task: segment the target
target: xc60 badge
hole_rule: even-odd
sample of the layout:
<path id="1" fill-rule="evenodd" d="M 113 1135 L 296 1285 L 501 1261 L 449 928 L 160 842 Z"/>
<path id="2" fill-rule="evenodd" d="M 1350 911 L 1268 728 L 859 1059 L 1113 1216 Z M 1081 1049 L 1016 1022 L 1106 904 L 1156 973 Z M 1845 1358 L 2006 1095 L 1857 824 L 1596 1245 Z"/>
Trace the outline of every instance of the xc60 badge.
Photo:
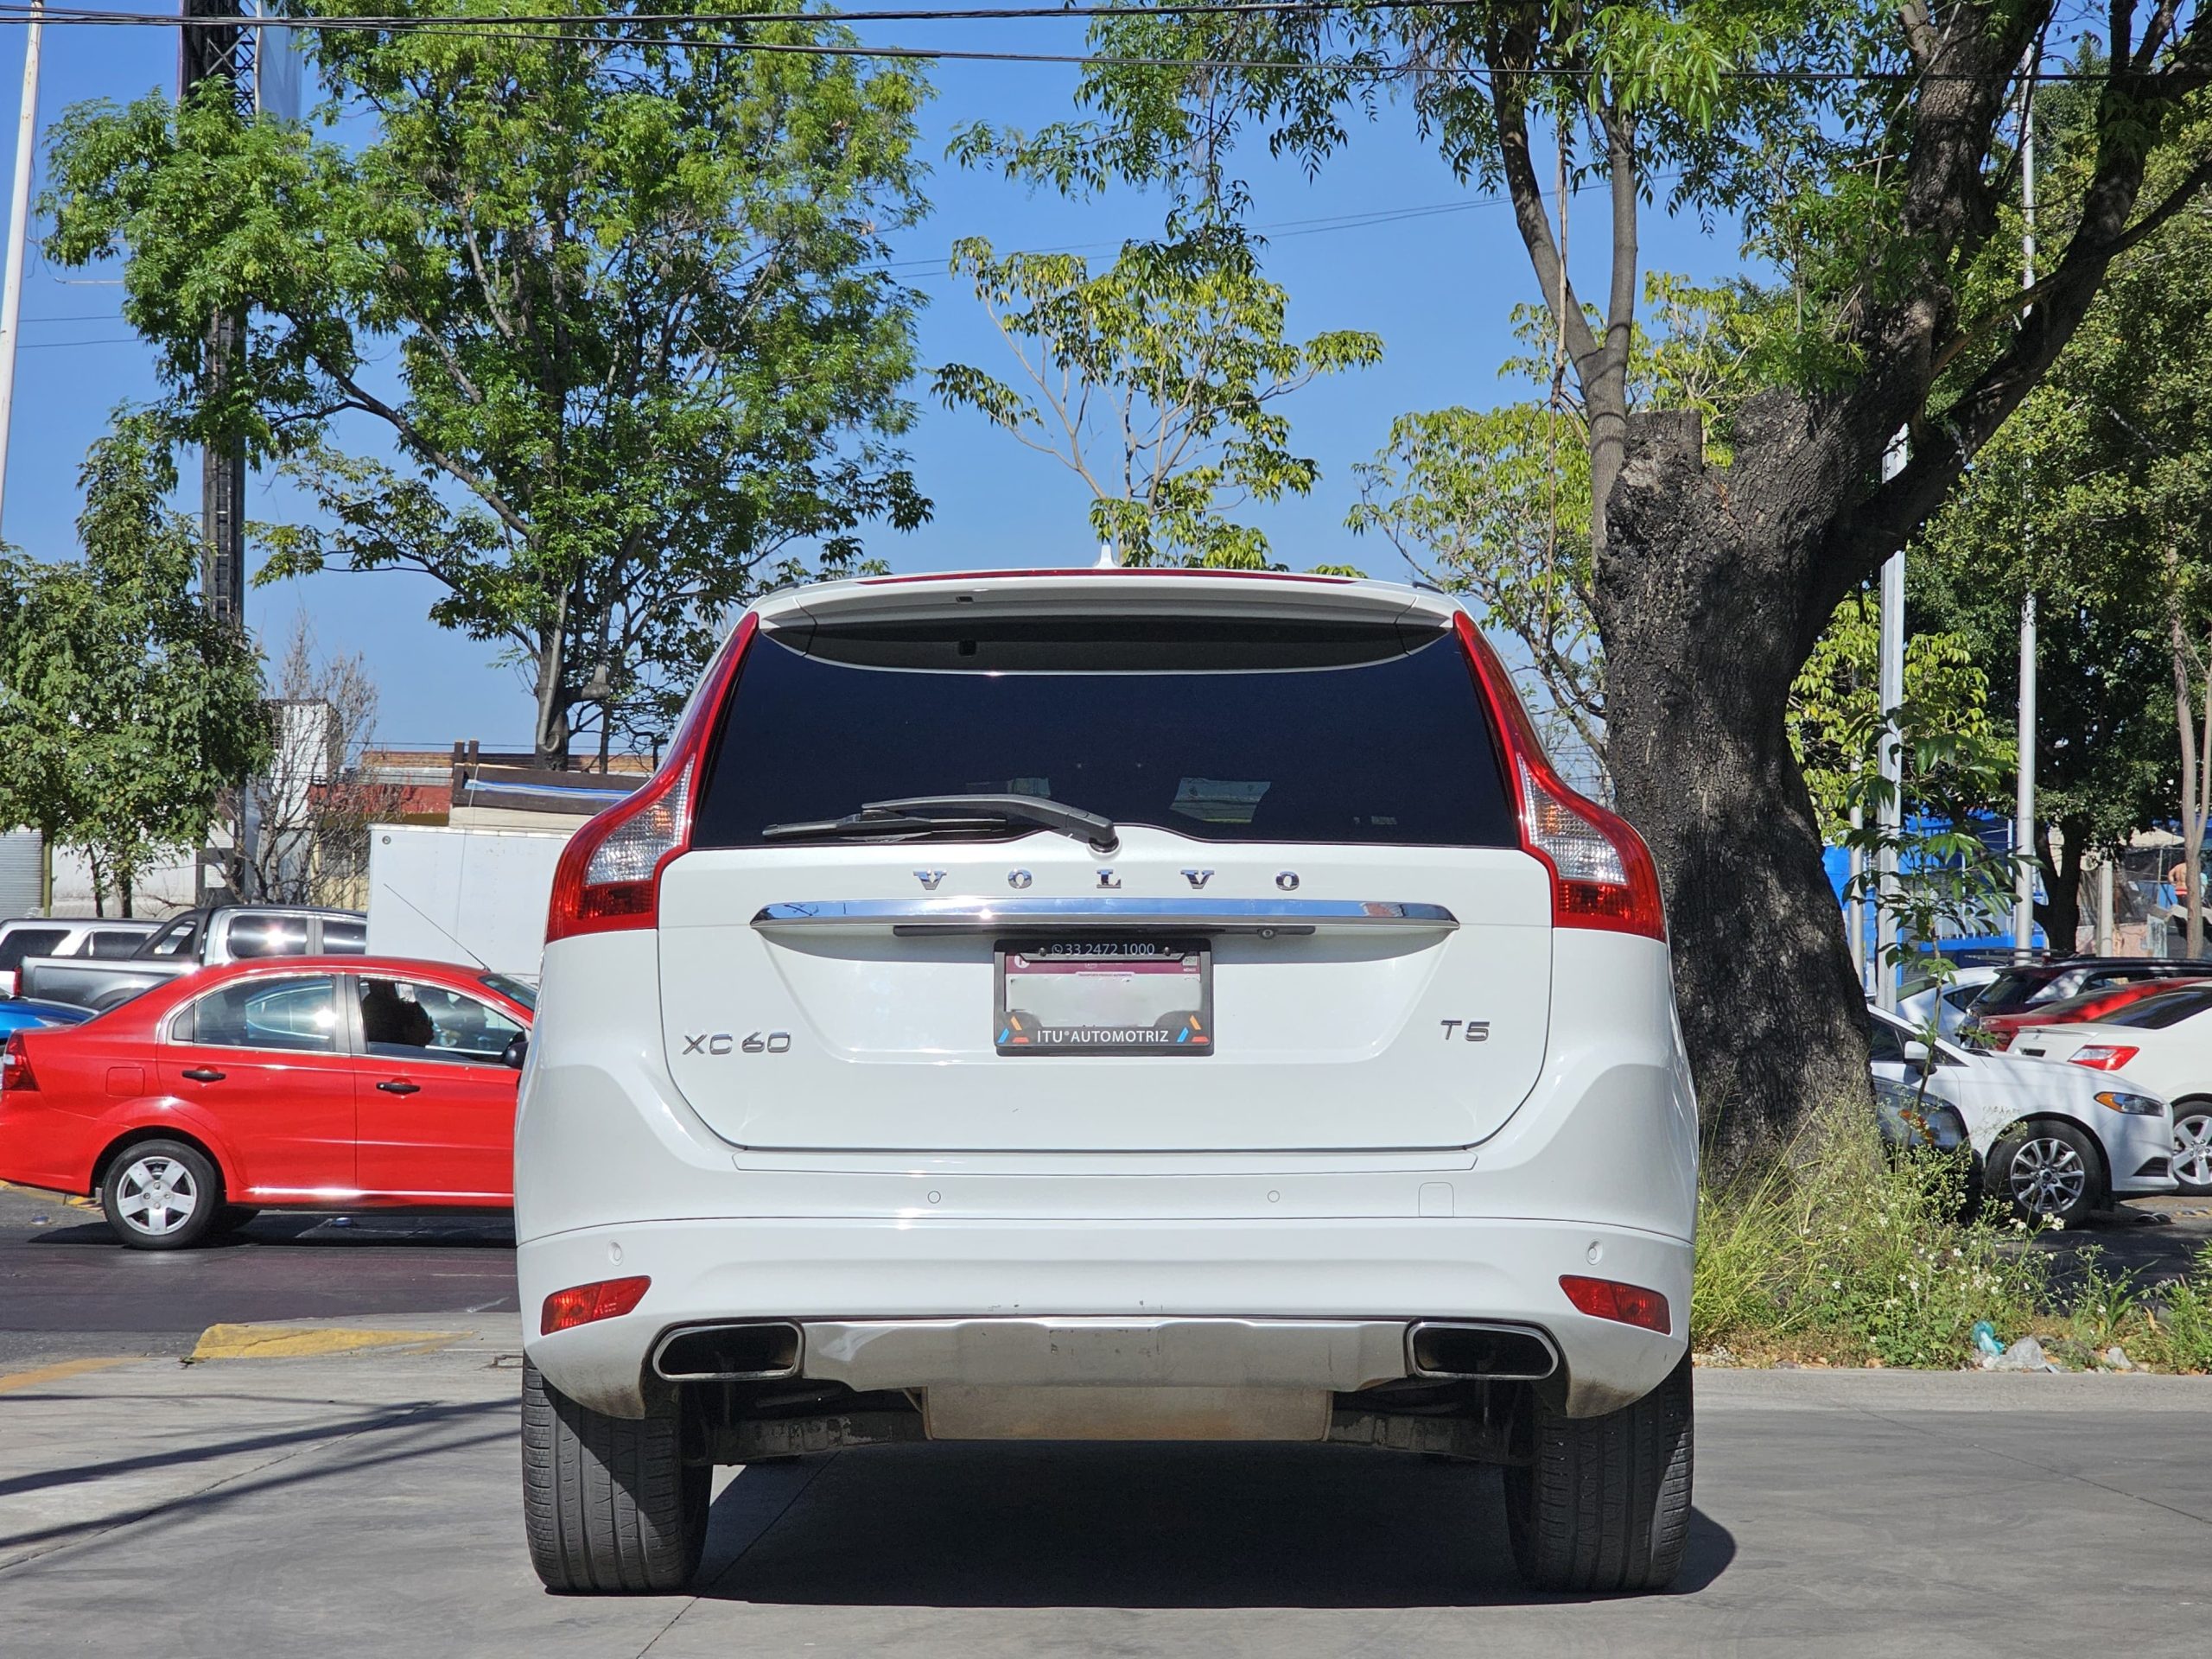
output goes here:
<path id="1" fill-rule="evenodd" d="M 739 1039 L 731 1033 L 684 1034 L 684 1053 L 721 1057 L 732 1052 L 781 1054 L 789 1052 L 791 1040 L 789 1032 L 778 1031 L 763 1033 L 757 1031 Z"/>

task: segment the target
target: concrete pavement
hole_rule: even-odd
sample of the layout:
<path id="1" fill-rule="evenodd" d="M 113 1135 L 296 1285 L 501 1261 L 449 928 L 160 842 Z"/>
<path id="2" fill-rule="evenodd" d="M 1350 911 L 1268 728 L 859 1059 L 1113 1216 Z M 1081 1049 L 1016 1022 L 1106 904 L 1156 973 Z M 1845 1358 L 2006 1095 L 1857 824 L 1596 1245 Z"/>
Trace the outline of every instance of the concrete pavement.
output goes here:
<path id="1" fill-rule="evenodd" d="M 1494 1474 L 1343 1448 L 956 1446 L 869 1450 L 725 1474 L 696 1594 L 632 1600 L 549 1598 L 531 1577 L 519 1537 L 513 1327 L 480 1321 L 448 1326 L 448 1343 L 289 1359 L 126 1361 L 0 1376 L 0 1648 L 11 1654 L 119 1647 L 181 1656 L 683 1656 L 828 1653 L 959 1656 L 1697 1653 L 1785 1649 L 1793 1654 L 2202 1653 L 2212 1628 L 2212 1381 L 2151 1377 L 1884 1373 L 1700 1373 L 1697 1515 L 1689 1569 L 1671 1597 L 1587 1603 L 1529 1598 L 1507 1566 Z M 353 1323 L 420 1332 L 428 1321 L 397 1317 Z"/>

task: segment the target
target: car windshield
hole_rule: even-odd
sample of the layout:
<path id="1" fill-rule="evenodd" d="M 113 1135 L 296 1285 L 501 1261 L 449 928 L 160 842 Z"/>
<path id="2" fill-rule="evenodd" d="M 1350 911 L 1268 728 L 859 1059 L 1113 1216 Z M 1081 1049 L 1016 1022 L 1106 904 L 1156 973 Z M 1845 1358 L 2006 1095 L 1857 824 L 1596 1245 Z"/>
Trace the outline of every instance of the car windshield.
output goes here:
<path id="1" fill-rule="evenodd" d="M 480 977 L 482 983 L 534 1014 L 537 1007 L 537 988 L 529 982 L 508 975 L 498 973 L 486 973 Z"/>
<path id="2" fill-rule="evenodd" d="M 1055 620 L 976 619 L 766 635 L 745 659 L 698 810 L 692 844 L 700 849 L 790 845 L 769 827 L 842 818 L 870 802 L 953 796 L 1032 797 L 1204 841 L 1517 847 L 1518 832 L 1482 703 L 1463 654 L 1450 635 L 1370 626 L 1090 615 Z M 1009 815 L 956 830 L 976 839 L 1033 834 L 1033 824 Z"/>
<path id="3" fill-rule="evenodd" d="M 2075 976 L 2069 972 L 2044 965 L 2003 971 L 1982 990 L 1971 1005 L 1975 1012 L 1986 1014 L 2012 1012 L 2028 1007 L 2045 1005 L 2063 1000 L 2067 988 Z"/>

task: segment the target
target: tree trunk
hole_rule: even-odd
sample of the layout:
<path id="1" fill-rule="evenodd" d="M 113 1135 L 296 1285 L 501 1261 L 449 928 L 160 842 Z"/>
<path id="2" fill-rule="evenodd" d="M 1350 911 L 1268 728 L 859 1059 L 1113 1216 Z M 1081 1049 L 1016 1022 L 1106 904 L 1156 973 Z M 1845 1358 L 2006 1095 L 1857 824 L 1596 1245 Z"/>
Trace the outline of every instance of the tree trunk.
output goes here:
<path id="1" fill-rule="evenodd" d="M 1764 490 L 1704 463 L 1697 416 L 1675 413 L 1634 417 L 1597 577 L 1597 612 L 1608 664 L 1608 759 L 1619 808 L 1651 845 L 1666 899 L 1678 1002 L 1709 1137 L 1725 1160 L 1773 1147 L 1814 1107 L 1868 1092 L 1866 1023 L 1808 789 L 1788 742 L 1783 720 L 1788 691 L 1816 629 L 1809 613 L 1822 601 L 1808 574 L 1823 518 L 1818 503 L 1783 499 L 1790 484 L 1816 498 L 1822 480 L 1770 467 Z M 1774 503 L 1764 511 L 1740 508 L 1731 486 L 1746 500 Z"/>
<path id="2" fill-rule="evenodd" d="M 570 734 L 563 632 L 557 625 L 543 633 L 537 656 L 533 743 L 536 765 L 542 769 L 563 770 L 568 766 Z"/>
<path id="3" fill-rule="evenodd" d="M 2036 918 L 2043 925 L 2052 955 L 2063 956 L 2076 950 L 2080 925 L 2079 893 L 2091 824 L 2087 817 L 2069 817 L 2055 825 L 2064 843 L 2054 859 L 2046 835 L 2036 850 L 2043 874 L 2046 901 L 2036 906 Z"/>

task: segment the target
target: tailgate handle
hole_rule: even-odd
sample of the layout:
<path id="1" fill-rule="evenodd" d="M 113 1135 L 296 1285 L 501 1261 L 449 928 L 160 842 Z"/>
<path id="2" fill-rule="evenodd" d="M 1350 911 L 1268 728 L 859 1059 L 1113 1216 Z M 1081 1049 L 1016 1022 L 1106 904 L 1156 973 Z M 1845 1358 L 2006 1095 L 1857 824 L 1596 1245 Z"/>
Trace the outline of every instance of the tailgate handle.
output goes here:
<path id="1" fill-rule="evenodd" d="M 181 1073 L 184 1077 L 194 1081 L 212 1083 L 224 1080 L 226 1074 L 219 1070 L 204 1067 L 185 1068 Z"/>
<path id="2" fill-rule="evenodd" d="M 404 1080 L 386 1080 L 375 1084 L 376 1088 L 382 1091 L 397 1095 L 409 1095 L 420 1091 L 420 1085 Z"/>

